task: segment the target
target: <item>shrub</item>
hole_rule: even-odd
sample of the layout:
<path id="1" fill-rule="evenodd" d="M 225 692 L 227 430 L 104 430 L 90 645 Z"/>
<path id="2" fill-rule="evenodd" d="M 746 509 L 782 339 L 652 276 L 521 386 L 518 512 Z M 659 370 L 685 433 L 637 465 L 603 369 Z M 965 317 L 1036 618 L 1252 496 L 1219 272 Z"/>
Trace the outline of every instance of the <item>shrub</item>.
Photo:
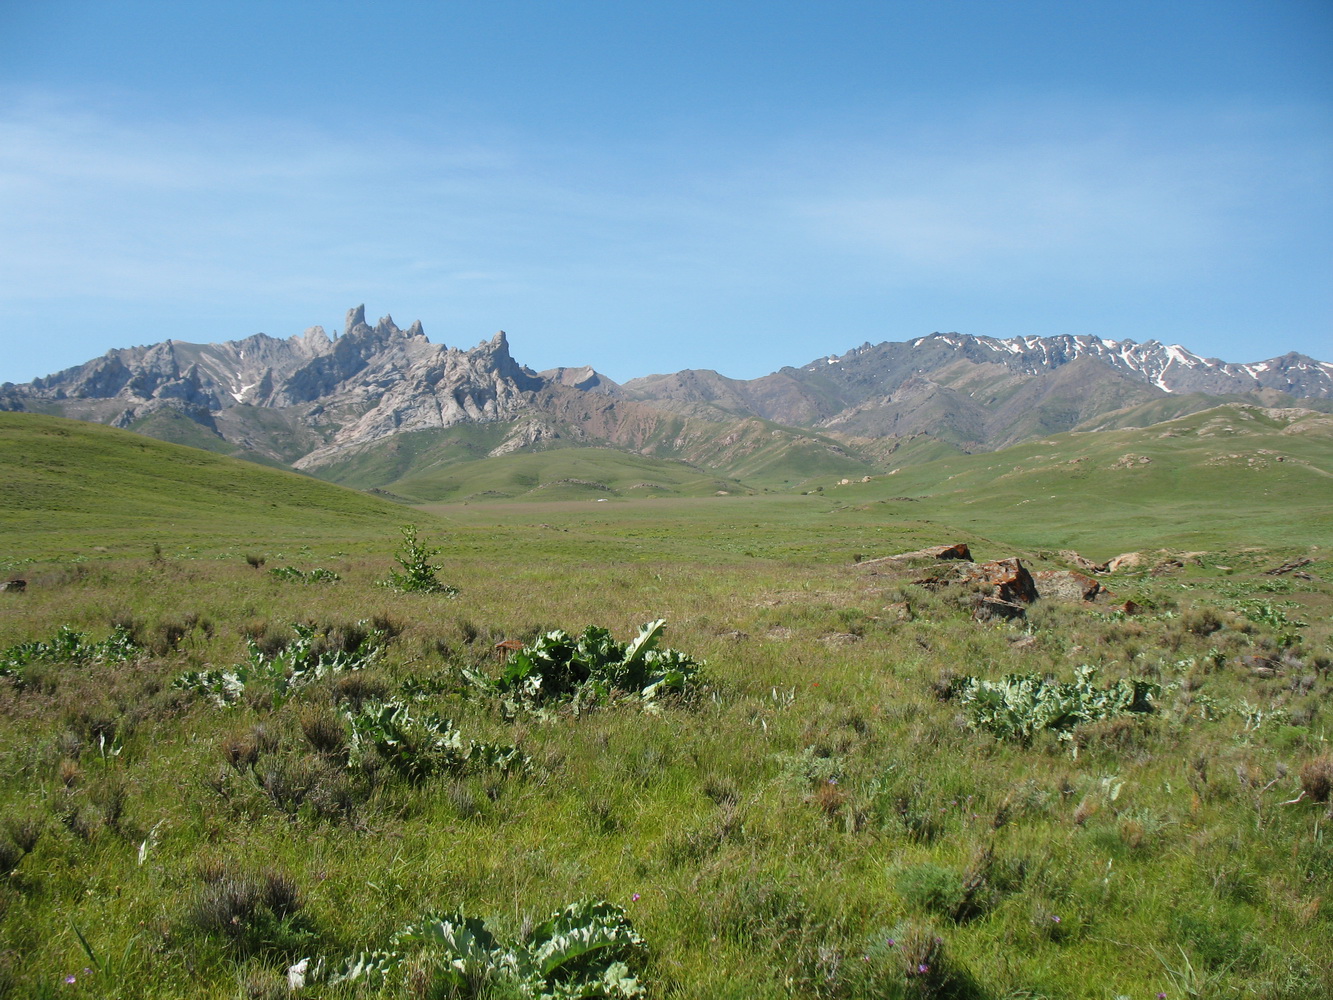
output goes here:
<path id="1" fill-rule="evenodd" d="M 951 998 L 955 1000 L 972 1000 L 983 995 L 970 974 L 950 959 L 942 936 L 931 926 L 906 921 L 888 930 L 877 931 L 867 940 L 861 961 L 853 970 L 853 996 L 896 998 Z"/>
<path id="2" fill-rule="evenodd" d="M 1223 628 L 1225 623 L 1220 615 L 1215 609 L 1206 607 L 1192 609 L 1184 614 L 1182 620 L 1185 630 L 1197 636 L 1207 636 Z"/>
<path id="3" fill-rule="evenodd" d="M 940 915 L 950 915 L 963 901 L 963 881 L 956 872 L 932 863 L 923 863 L 901 869 L 896 880 L 896 888 L 909 903 L 928 912 Z"/>
<path id="4" fill-rule="evenodd" d="M 415 525 L 406 525 L 401 528 L 403 539 L 399 552 L 395 558 L 403 570 L 390 570 L 388 579 L 381 584 L 402 592 L 435 593 L 453 597 L 458 593 L 457 589 L 438 580 L 436 574 L 442 567 L 430 561 L 442 550 L 437 547 L 428 547 L 418 540 Z"/>
<path id="5" fill-rule="evenodd" d="M 335 757 L 345 755 L 347 748 L 347 732 L 342 720 L 325 706 L 306 706 L 297 716 L 303 735 L 314 750 L 324 756 Z"/>
<path id="6" fill-rule="evenodd" d="M 322 760 L 296 754 L 268 757 L 267 763 L 255 769 L 261 787 L 275 806 L 293 817 L 303 811 L 322 818 L 337 818 L 351 811 L 356 798 L 346 769 Z"/>

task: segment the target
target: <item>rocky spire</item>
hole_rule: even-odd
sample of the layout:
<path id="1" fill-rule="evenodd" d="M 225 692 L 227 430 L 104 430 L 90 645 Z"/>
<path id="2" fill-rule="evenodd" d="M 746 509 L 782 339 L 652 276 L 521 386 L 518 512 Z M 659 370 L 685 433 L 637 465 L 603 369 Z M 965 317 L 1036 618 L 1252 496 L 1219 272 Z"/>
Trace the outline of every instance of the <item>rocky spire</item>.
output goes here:
<path id="1" fill-rule="evenodd" d="M 344 333 L 344 336 L 352 332 L 357 326 L 366 325 L 365 314 L 365 305 L 361 304 L 347 311 Z"/>

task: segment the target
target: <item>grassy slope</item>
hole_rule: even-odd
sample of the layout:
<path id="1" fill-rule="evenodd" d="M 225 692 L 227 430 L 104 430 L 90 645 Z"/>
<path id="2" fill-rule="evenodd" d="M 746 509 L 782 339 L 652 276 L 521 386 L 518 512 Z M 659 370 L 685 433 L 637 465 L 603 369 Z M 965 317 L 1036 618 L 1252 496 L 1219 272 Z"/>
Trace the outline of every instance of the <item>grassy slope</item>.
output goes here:
<path id="1" fill-rule="evenodd" d="M 1028 626 L 978 625 L 954 599 L 860 567 L 852 561 L 943 540 L 968 540 L 979 559 L 1011 554 L 1022 536 L 1048 548 L 1069 526 L 1050 511 L 1039 526 L 996 518 L 996 535 L 950 523 L 926 504 L 844 503 L 843 488 L 820 495 L 438 505 L 420 513 L 458 599 L 393 594 L 375 585 L 390 567 L 395 507 L 337 508 L 370 499 L 288 476 L 265 486 L 316 491 L 238 514 L 232 476 L 268 471 L 147 443 L 157 461 L 139 461 L 139 441 L 95 426 L 87 439 L 52 421 L 3 458 L 27 482 L 70 479 L 76 465 L 126 467 L 176 518 L 129 517 L 107 493 L 49 492 L 26 594 L 1 594 L 0 649 L 71 625 L 100 639 L 118 619 L 151 648 L 135 665 L 44 665 L 22 689 L 0 681 L 0 841 L 30 822 L 42 831 L 34 849 L 0 885 L 0 994 L 166 998 L 288 995 L 280 971 L 296 957 L 384 946 L 393 930 L 430 909 L 481 914 L 512 930 L 579 896 L 622 903 L 652 948 L 644 971 L 652 997 L 852 998 L 899 995 L 867 984 L 860 970 L 899 969 L 870 945 L 910 923 L 943 940 L 947 961 L 971 974 L 975 998 L 1233 995 L 1316 999 L 1333 987 L 1327 937 L 1333 922 L 1333 851 L 1324 842 L 1327 806 L 1277 804 L 1295 796 L 1301 766 L 1326 751 L 1331 563 L 1317 553 L 1310 582 L 1258 572 L 1295 552 L 1273 516 L 1256 523 L 1221 516 L 1212 531 L 1229 548 L 1264 547 L 1234 559 L 1230 576 L 1202 564 L 1162 579 L 1118 576 L 1111 584 L 1151 610 L 1124 622 L 1074 606 L 1037 605 Z M 170 687 L 180 672 L 240 662 L 247 634 L 274 640 L 296 621 L 343 625 L 376 614 L 403 630 L 356 688 L 395 697 L 409 675 L 437 682 L 418 710 L 455 719 L 468 737 L 520 743 L 538 764 L 533 778 L 438 777 L 414 786 L 381 773 L 373 788 L 352 782 L 336 752 L 318 752 L 309 734 L 347 705 L 348 687 L 329 677 L 280 706 L 260 696 L 223 711 Z M 669 618 L 668 644 L 709 660 L 709 690 L 696 705 L 646 714 L 629 705 L 546 722 L 505 716 L 461 685 L 461 668 L 495 670 L 495 640 L 604 623 L 622 638 L 657 615 Z M 1024 749 L 961 726 L 959 704 L 938 698 L 952 673 L 1028 671 L 1067 678 L 1078 662 L 1168 685 L 1156 717 L 1083 731 L 1079 753 L 1051 738 Z M 202 932 L 211 885 L 271 869 L 293 879 L 303 902 L 296 923 L 235 936 Z M 1273 651 L 1274 634 L 1241 616 L 1241 598 L 1260 598 L 1307 620 L 1298 667 L 1264 679 L 1242 665 L 1240 656 Z M 166 558 L 105 553 L 71 564 L 99 517 L 169 544 Z M 327 587 L 280 583 L 240 559 L 253 546 L 270 561 L 332 568 L 343 580 Z M 956 921 L 939 908 L 951 884 L 984 870 L 984 915 Z M 4 507 L 7 541 L 26 546 L 26 510 Z M 414 996 L 404 987 L 306 996 Z M 102 965 L 89 974 L 77 926 Z M 253 744 L 255 766 L 226 761 Z"/>
<path id="2" fill-rule="evenodd" d="M 114 546 L 118 538 L 151 536 L 174 537 L 244 534 L 262 538 L 276 531 L 290 538 L 335 527 L 348 531 L 382 530 L 404 520 L 402 507 L 321 481 L 91 423 L 30 414 L 0 413 L 0 463 L 6 484 L 0 494 L 0 528 L 7 536 L 7 552 L 30 552 L 46 546 L 67 546 L 76 536 Z"/>
<path id="3" fill-rule="evenodd" d="M 988 454 L 953 457 L 918 466 L 905 466 L 893 474 L 826 492 L 843 503 L 880 505 L 888 516 L 927 517 L 1034 548 L 1074 547 L 1094 558 L 1106 558 L 1127 550 L 1165 545 L 1198 549 L 1220 549 L 1254 543 L 1297 546 L 1333 544 L 1333 518 L 1327 498 L 1333 490 L 1333 426 L 1326 417 L 1311 418 L 1304 433 L 1288 433 L 1289 420 L 1269 417 L 1257 408 L 1228 406 L 1199 412 L 1154 427 L 1089 434 L 1065 434 Z"/>
<path id="4" fill-rule="evenodd" d="M 515 499 L 564 499 L 585 497 L 700 495 L 722 490 L 743 489 L 736 481 L 718 477 L 684 463 L 655 459 L 602 448 L 565 448 L 548 451 L 520 453 L 413 474 L 392 483 L 391 491 L 424 500 Z"/>

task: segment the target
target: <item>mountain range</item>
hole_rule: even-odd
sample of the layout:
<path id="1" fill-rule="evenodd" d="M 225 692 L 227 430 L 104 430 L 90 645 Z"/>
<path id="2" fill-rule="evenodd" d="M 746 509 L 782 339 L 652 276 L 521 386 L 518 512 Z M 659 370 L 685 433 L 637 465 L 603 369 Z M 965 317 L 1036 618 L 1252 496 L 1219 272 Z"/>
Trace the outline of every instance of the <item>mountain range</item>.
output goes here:
<path id="1" fill-rule="evenodd" d="M 813 476 L 867 474 L 946 454 L 988 451 L 1061 431 L 1143 426 L 1229 401 L 1333 410 L 1333 364 L 1294 353 L 1244 365 L 1198 356 L 1180 346 L 1075 336 L 1000 339 L 941 332 L 904 342 L 862 346 L 752 380 L 731 379 L 710 370 L 689 370 L 616 383 L 588 366 L 535 371 L 514 360 L 503 332 L 469 350 L 429 342 L 419 321 L 402 330 L 387 315 L 371 326 L 362 305 L 349 310 L 343 332 L 332 337 L 318 325 L 285 340 L 261 334 L 214 345 L 174 340 L 119 350 L 25 385 L 0 384 L 0 410 L 38 412 L 95 421 L 364 487 L 383 487 L 425 470 L 470 460 L 574 446 L 616 449 L 752 483 L 799 483 Z"/>

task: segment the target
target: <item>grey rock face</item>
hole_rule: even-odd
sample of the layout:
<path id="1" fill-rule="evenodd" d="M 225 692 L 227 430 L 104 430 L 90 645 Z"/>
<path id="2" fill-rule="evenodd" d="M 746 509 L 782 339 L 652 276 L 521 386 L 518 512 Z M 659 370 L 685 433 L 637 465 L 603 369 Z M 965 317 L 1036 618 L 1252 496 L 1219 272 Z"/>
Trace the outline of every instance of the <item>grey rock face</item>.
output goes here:
<path id="1" fill-rule="evenodd" d="M 998 448 L 1032 436 L 1068 430 L 1100 414 L 1170 396 L 1195 393 L 1240 394 L 1277 391 L 1294 397 L 1333 398 L 1333 364 L 1294 354 L 1243 365 L 1202 358 L 1179 346 L 1074 336 L 999 339 L 939 333 L 905 342 L 865 344 L 851 351 L 749 381 L 728 379 L 712 371 L 689 371 L 630 380 L 622 387 L 627 398 L 696 414 L 701 406 L 737 415 L 754 415 L 786 425 L 826 429 L 863 437 L 899 437 L 923 432 L 969 450 Z"/>
<path id="2" fill-rule="evenodd" d="M 280 410 L 292 423 L 316 430 L 317 447 L 284 456 L 300 467 L 319 465 L 346 448 L 401 431 L 514 418 L 524 407 L 525 397 L 541 388 L 545 380 L 513 361 L 503 331 L 469 351 L 429 343 L 419 321 L 403 331 L 386 315 L 373 327 L 366 323 L 364 305 L 348 310 L 344 332 L 334 340 L 318 325 L 284 341 L 259 333 L 243 340 L 218 344 L 196 344 L 170 340 L 155 345 L 110 351 L 103 357 L 23 386 L 6 386 L 0 404 L 12 410 L 56 402 L 66 415 L 130 426 L 166 408 L 225 436 L 241 418 L 235 411 L 253 408 Z"/>
<path id="3" fill-rule="evenodd" d="M 1288 397 L 1333 398 L 1333 365 L 1293 353 L 1243 366 L 1202 358 L 1178 346 L 1076 337 L 998 339 L 939 333 L 905 342 L 872 344 L 752 380 L 731 379 L 712 371 L 690 370 L 617 384 L 588 366 L 534 372 L 513 360 L 503 331 L 469 350 L 429 343 L 419 320 L 402 331 L 388 314 L 370 326 L 362 304 L 348 310 L 341 335 L 332 338 L 318 325 L 285 340 L 258 333 L 236 342 L 199 344 L 176 340 L 121 350 L 25 385 L 0 385 L 0 410 L 38 409 L 133 429 L 187 419 L 239 449 L 307 469 L 323 466 L 356 449 L 397 433 L 483 422 L 513 422 L 494 454 L 564 442 L 599 443 L 636 450 L 667 447 L 706 464 L 772 435 L 817 438 L 820 450 L 845 457 L 852 442 L 929 436 L 964 451 L 986 450 L 1079 426 L 1091 419 L 1191 393 L 1283 393 L 1273 405 L 1291 405 Z M 763 426 L 754 416 L 786 427 Z"/>

